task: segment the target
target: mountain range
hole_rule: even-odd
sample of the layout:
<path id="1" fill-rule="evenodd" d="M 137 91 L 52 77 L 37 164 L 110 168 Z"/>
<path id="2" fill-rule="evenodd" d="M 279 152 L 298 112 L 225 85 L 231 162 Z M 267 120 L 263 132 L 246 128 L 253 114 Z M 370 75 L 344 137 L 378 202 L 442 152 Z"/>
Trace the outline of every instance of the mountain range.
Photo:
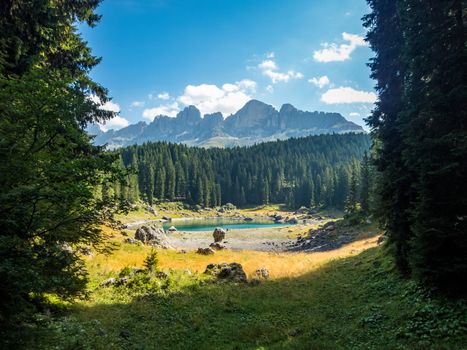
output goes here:
<path id="1" fill-rule="evenodd" d="M 94 143 L 98 145 L 106 145 L 110 149 L 152 141 L 166 141 L 194 146 L 211 147 L 227 147 L 249 145 L 261 142 L 320 134 L 356 132 L 364 132 L 361 126 L 347 120 L 339 113 L 312 112 L 302 111 L 289 104 L 284 104 L 278 111 L 272 106 L 257 100 L 250 100 L 240 110 L 224 119 L 223 115 L 219 112 L 202 116 L 199 110 L 194 106 L 189 106 L 177 114 L 175 118 L 161 115 L 156 117 L 151 123 L 140 122 L 117 130 L 102 131 L 95 125 L 88 129 L 89 134 L 95 135 Z"/>

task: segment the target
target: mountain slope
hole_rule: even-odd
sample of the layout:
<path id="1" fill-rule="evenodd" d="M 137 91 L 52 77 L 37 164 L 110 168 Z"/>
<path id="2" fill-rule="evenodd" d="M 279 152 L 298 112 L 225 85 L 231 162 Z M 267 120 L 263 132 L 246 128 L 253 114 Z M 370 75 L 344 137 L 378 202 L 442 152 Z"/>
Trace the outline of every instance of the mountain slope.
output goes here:
<path id="1" fill-rule="evenodd" d="M 90 133 L 96 135 L 95 143 L 100 145 L 107 144 L 109 148 L 114 148 L 151 141 L 166 141 L 204 147 L 228 147 L 240 145 L 250 145 L 255 143 L 287 138 L 321 134 L 355 132 L 363 132 L 362 128 L 356 124 L 347 120 L 340 113 L 309 112 L 299 110 L 287 103 L 278 111 L 272 106 L 256 100 L 251 100 L 236 113 L 224 119 L 221 113 L 208 114 L 202 117 L 200 111 L 194 106 L 187 107 L 174 118 L 166 116 L 158 116 L 149 124 L 142 122 L 134 124 L 116 131 L 98 132 L 93 129 Z"/>

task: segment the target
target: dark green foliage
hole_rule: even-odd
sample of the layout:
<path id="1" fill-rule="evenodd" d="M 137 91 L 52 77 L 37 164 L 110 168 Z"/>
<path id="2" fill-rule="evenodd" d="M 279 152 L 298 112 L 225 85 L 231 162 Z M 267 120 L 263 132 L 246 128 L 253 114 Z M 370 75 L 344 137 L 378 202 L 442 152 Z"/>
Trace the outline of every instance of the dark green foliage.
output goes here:
<path id="1" fill-rule="evenodd" d="M 229 202 L 239 206 L 248 204 L 287 203 L 292 207 L 309 206 L 318 206 L 343 208 L 347 197 L 348 181 L 353 166 L 357 172 L 359 167 L 358 161 L 369 147 L 369 136 L 362 134 L 347 134 L 345 135 L 324 135 L 266 143 L 250 147 L 240 147 L 229 149 L 210 149 L 192 148 L 182 145 L 163 143 L 150 143 L 139 146 L 133 146 L 120 150 L 122 161 L 125 166 L 139 169 L 139 190 L 133 186 L 125 196 L 126 201 L 134 201 L 138 196 L 147 200 L 151 197 L 148 191 L 155 183 L 153 197 L 163 201 L 176 199 L 207 207 L 217 206 Z M 148 178 L 147 174 L 152 173 L 151 166 L 154 178 Z"/>
<path id="2" fill-rule="evenodd" d="M 104 154 L 101 148 L 93 146 L 89 137 L 83 130 L 89 121 L 100 122 L 112 117 L 113 113 L 100 110 L 99 105 L 89 100 L 89 94 L 95 94 L 105 98 L 103 89 L 89 79 L 88 70 L 99 61 L 90 54 L 90 50 L 76 32 L 75 25 L 77 21 L 95 22 L 97 18 L 93 11 L 99 1 L 62 1 L 60 6 L 54 1 L 7 1 L 0 4 L 0 55 L 3 59 L 0 69 L 0 297 L 0 323 L 14 323 L 23 316 L 23 311 L 33 311 L 49 293 L 70 300 L 85 293 L 86 271 L 75 249 L 84 244 L 100 249 L 101 232 L 98 225 L 104 219 L 102 211 L 105 204 L 100 198 L 110 202 L 111 183 L 115 182 L 116 176 L 111 178 L 115 157 L 111 154 Z M 102 195 L 97 196 L 100 187 Z"/>
<path id="3" fill-rule="evenodd" d="M 159 268 L 159 261 L 157 253 L 157 251 L 153 250 L 151 250 L 151 251 L 145 259 L 144 262 L 144 267 L 149 271 L 154 272 L 158 270 Z"/>
<path id="4" fill-rule="evenodd" d="M 371 167 L 370 160 L 367 153 L 365 151 L 361 164 L 360 187 L 360 197 L 361 209 L 364 215 L 368 215 L 370 212 L 370 197 L 372 186 L 371 181 L 373 178 L 371 171 Z"/>
<path id="5" fill-rule="evenodd" d="M 408 257 L 410 233 L 409 212 L 409 204 L 413 198 L 410 175 L 406 165 L 402 159 L 402 153 L 405 147 L 404 140 L 398 125 L 398 116 L 402 108 L 402 102 L 403 82 L 406 69 L 402 61 L 402 51 L 403 42 L 401 25 L 396 0 L 369 0 L 368 3 L 373 13 L 364 17 L 365 25 L 369 30 L 367 38 L 372 48 L 376 53 L 369 65 L 372 71 L 371 77 L 377 81 L 376 89 L 379 94 L 379 99 L 373 112 L 367 121 L 371 129 L 374 142 L 374 151 L 376 155 L 375 166 L 382 175 L 378 177 L 377 190 L 380 199 L 375 211 L 376 216 L 387 231 L 395 250 L 397 264 L 402 272 L 409 272 Z"/>
<path id="6" fill-rule="evenodd" d="M 345 209 L 346 213 L 347 214 L 351 215 L 356 213 L 358 209 L 357 204 L 357 175 L 355 167 L 354 169 L 353 167 L 350 179 L 348 195 L 347 197 Z"/>
<path id="7" fill-rule="evenodd" d="M 466 18 L 467 8 L 465 1 L 375 0 L 369 0 L 373 12 L 364 19 L 369 30 L 368 39 L 377 56 L 370 65 L 380 94 L 380 100 L 374 113 L 368 120 L 375 138 L 376 164 L 380 174 L 378 211 L 393 243 L 399 265 L 405 272 L 412 270 L 415 276 L 426 282 L 454 293 L 465 291 L 467 271 L 467 74 Z"/>

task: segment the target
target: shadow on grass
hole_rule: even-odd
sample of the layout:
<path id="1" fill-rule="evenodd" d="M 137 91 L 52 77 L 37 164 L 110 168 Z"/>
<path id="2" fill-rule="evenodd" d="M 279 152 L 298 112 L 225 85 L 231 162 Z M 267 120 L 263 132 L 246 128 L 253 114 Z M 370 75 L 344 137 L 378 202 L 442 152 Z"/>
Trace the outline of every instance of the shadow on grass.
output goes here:
<path id="1" fill-rule="evenodd" d="M 338 349 L 343 348 L 372 349 L 419 348 L 414 339 L 400 337 L 401 330 L 416 310 L 415 302 L 405 293 L 414 286 L 409 282 L 399 279 L 393 270 L 391 261 L 384 256 L 379 248 L 373 248 L 356 256 L 332 262 L 318 270 L 296 278 L 271 280 L 257 286 L 213 283 L 203 285 L 193 284 L 175 292 L 168 292 L 164 295 L 150 295 L 131 299 L 126 302 L 118 302 L 120 293 L 125 293 L 125 287 L 114 288 L 114 301 L 106 300 L 107 304 L 98 304 L 94 306 L 75 306 L 68 316 L 52 323 L 48 328 L 35 332 L 33 341 L 26 344 L 28 349 L 227 349 Z M 458 343 L 466 340 L 464 336 L 439 343 L 442 348 L 459 348 Z"/>

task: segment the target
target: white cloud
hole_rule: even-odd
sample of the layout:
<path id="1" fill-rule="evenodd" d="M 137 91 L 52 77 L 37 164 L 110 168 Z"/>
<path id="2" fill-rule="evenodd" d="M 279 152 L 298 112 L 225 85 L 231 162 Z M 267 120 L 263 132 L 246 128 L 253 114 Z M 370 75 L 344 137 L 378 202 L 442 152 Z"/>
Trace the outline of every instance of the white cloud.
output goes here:
<path id="1" fill-rule="evenodd" d="M 303 74 L 299 72 L 293 71 L 295 70 L 290 70 L 286 72 L 279 72 L 278 69 L 279 69 L 275 61 L 271 58 L 263 61 L 257 66 L 261 70 L 262 74 L 270 78 L 273 84 L 275 84 L 278 82 L 287 82 L 291 79 L 299 79 L 303 78 Z"/>
<path id="2" fill-rule="evenodd" d="M 274 58 L 275 57 L 275 53 L 274 52 L 271 52 L 267 53 L 266 57 L 270 59 Z"/>
<path id="3" fill-rule="evenodd" d="M 157 97 L 162 100 L 169 100 L 170 98 L 170 94 L 166 92 L 162 92 L 158 94 Z"/>
<path id="4" fill-rule="evenodd" d="M 105 132 L 111 129 L 118 130 L 125 127 L 129 125 L 129 121 L 128 120 L 124 118 L 119 116 L 115 116 L 115 117 L 103 123 L 98 124 L 100 129 Z"/>
<path id="5" fill-rule="evenodd" d="M 91 100 L 95 103 L 100 105 L 100 109 L 113 112 L 115 113 L 119 113 L 121 109 L 119 104 L 111 101 L 108 101 L 105 103 L 103 105 L 100 99 L 97 95 L 90 95 L 89 98 Z"/>
<path id="6" fill-rule="evenodd" d="M 186 106 L 193 105 L 199 109 L 202 115 L 210 113 L 220 112 L 225 116 L 234 113 L 252 98 L 250 93 L 254 93 L 256 89 L 256 82 L 246 79 L 233 83 L 228 83 L 224 84 L 220 87 L 210 84 L 190 85 L 186 86 L 183 95 L 178 97 L 178 101 Z"/>
<path id="7" fill-rule="evenodd" d="M 249 91 L 254 92 L 256 91 L 257 84 L 256 82 L 249 79 L 244 79 L 235 83 L 242 89 L 249 90 Z"/>
<path id="8" fill-rule="evenodd" d="M 269 93 L 273 93 L 274 91 L 274 87 L 272 85 L 268 85 L 266 88 L 266 89 Z"/>
<path id="9" fill-rule="evenodd" d="M 111 102 L 113 101 L 108 101 L 100 107 L 101 109 L 109 111 L 116 113 L 119 113 L 121 109 L 119 104 L 117 103 Z"/>
<path id="10" fill-rule="evenodd" d="M 334 43 L 326 43 L 322 44 L 323 48 L 322 50 L 318 50 L 314 52 L 313 57 L 316 61 L 321 62 L 325 62 L 344 61 L 349 59 L 352 52 L 358 47 L 363 46 L 367 46 L 367 44 L 364 40 L 364 37 L 357 35 L 344 32 L 342 33 L 342 37 L 344 41 L 348 41 L 348 43 L 338 45 Z"/>
<path id="11" fill-rule="evenodd" d="M 276 62 L 271 59 L 269 59 L 261 62 L 258 67 L 262 70 L 277 70 L 278 66 L 277 68 Z"/>
<path id="12" fill-rule="evenodd" d="M 314 85 L 320 87 L 318 88 L 322 88 L 325 86 L 330 84 L 330 81 L 328 77 L 326 76 L 323 76 L 319 77 L 313 77 L 313 78 L 308 80 L 308 82 Z"/>
<path id="13" fill-rule="evenodd" d="M 321 97 L 321 101 L 327 104 L 338 104 L 361 103 L 374 103 L 377 99 L 377 95 L 373 92 L 362 91 L 356 90 L 350 87 L 340 87 L 326 91 Z"/>
<path id="14" fill-rule="evenodd" d="M 171 117 L 176 117 L 177 114 L 180 110 L 179 106 L 177 102 L 174 102 L 174 103 L 163 105 L 157 107 L 145 109 L 143 112 L 143 117 L 147 119 L 152 121 L 156 116 L 163 115 Z"/>
<path id="15" fill-rule="evenodd" d="M 349 117 L 353 118 L 357 118 L 361 117 L 361 114 L 357 112 L 351 112 L 350 114 L 349 112 Z"/>
<path id="16" fill-rule="evenodd" d="M 132 108 L 133 107 L 138 107 L 136 108 L 143 107 L 144 107 L 145 103 L 146 102 L 140 101 L 135 101 L 131 103 Z"/>

